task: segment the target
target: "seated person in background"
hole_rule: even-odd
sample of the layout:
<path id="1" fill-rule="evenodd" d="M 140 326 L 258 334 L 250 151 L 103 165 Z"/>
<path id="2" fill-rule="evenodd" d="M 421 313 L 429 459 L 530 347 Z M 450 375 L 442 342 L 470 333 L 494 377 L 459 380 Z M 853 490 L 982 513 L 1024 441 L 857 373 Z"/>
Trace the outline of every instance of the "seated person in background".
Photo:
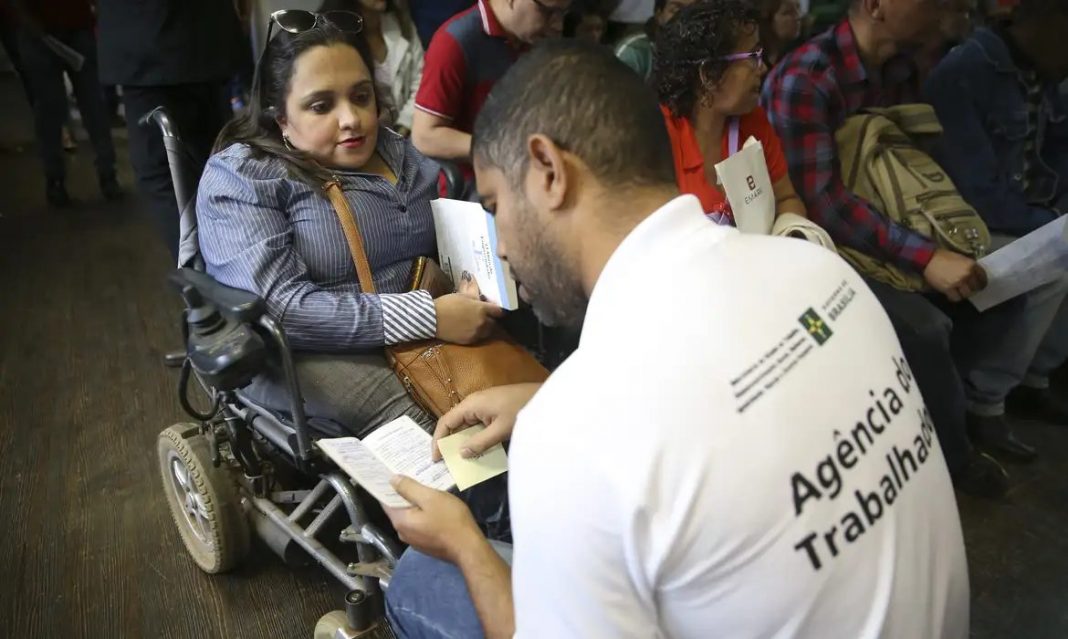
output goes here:
<path id="1" fill-rule="evenodd" d="M 800 4 L 798 0 L 763 0 L 760 5 L 759 27 L 760 41 L 764 50 L 764 65 L 769 69 L 773 68 L 800 36 L 802 25 Z"/>
<path id="2" fill-rule="evenodd" d="M 571 9 L 565 17 L 563 29 L 563 37 L 587 40 L 599 44 L 604 44 L 607 20 L 601 7 L 602 2 L 598 0 L 574 0 Z"/>
<path id="3" fill-rule="evenodd" d="M 926 95 L 934 106 L 945 129 L 934 154 L 971 205 L 975 207 L 994 234 L 995 247 L 1009 243 L 1068 212 L 1068 98 L 1060 94 L 1057 86 L 1068 77 L 1068 3 L 1063 0 L 1024 0 L 1016 7 L 1011 21 L 981 29 L 944 59 L 926 82 Z M 1062 303 L 1023 384 L 1009 395 L 1008 410 L 1028 417 L 1068 425 L 1068 403 L 1049 392 L 1049 375 L 1068 357 L 1068 302 Z"/>
<path id="4" fill-rule="evenodd" d="M 320 15 L 315 27 L 294 33 L 281 29 L 267 44 L 248 113 L 225 126 L 198 190 L 197 213 L 201 249 L 208 273 L 224 284 L 257 293 L 284 328 L 294 352 L 308 416 L 328 419 L 359 437 L 404 414 L 430 430 L 435 421 L 414 403 L 384 359 L 383 346 L 435 337 L 457 343 L 472 343 L 490 332 L 500 308 L 457 293 L 433 300 L 425 291 L 407 292 L 413 258 L 435 253 L 435 235 L 429 201 L 434 195 L 438 168 L 401 137 L 380 127 L 371 53 L 364 38 L 353 31 L 356 15 L 332 13 L 330 19 L 350 15 L 351 22 L 328 22 Z M 351 255 L 335 211 L 323 192 L 323 184 L 338 178 L 357 218 L 379 294 L 361 293 Z M 287 411 L 288 403 L 280 377 L 259 378 L 248 390 L 250 396 L 268 407 Z"/>
<path id="5" fill-rule="evenodd" d="M 414 111 L 415 96 L 420 84 L 423 69 L 424 51 L 406 6 L 406 0 L 324 0 L 319 9 L 320 13 L 336 10 L 356 12 L 363 18 L 363 34 L 369 46 L 374 62 L 374 77 L 379 86 L 389 90 L 389 121 L 382 122 L 404 136 L 410 135 Z"/>
<path id="6" fill-rule="evenodd" d="M 454 15 L 475 4 L 475 0 L 408 0 L 414 22 L 415 22 L 419 37 L 424 46 L 428 45 L 433 35 L 442 24 Z"/>
<path id="7" fill-rule="evenodd" d="M 561 35 L 564 16 L 570 5 L 570 0 L 479 0 L 477 5 L 454 16 L 436 32 L 427 51 L 422 82 L 416 98 L 416 113 L 413 121 L 412 140 L 421 152 L 433 158 L 462 161 L 470 176 L 471 133 L 475 119 L 492 87 L 516 59 L 535 41 Z"/>
<path id="8" fill-rule="evenodd" d="M 394 484 L 415 506 L 387 513 L 410 548 L 400 560 L 387 593 L 387 613 L 399 637 L 674 638 L 742 637 L 966 638 L 969 624 L 968 576 L 959 519 L 948 472 L 917 387 L 886 315 L 858 275 L 834 254 L 804 242 L 740 234 L 736 229 L 708 223 L 696 197 L 677 193 L 669 144 L 655 98 L 636 76 L 600 47 L 564 40 L 540 46 L 513 67 L 495 88 L 476 125 L 474 156 L 480 196 L 497 218 L 500 256 L 507 259 L 538 314 L 548 322 L 583 326 L 580 348 L 542 385 L 505 386 L 472 395 L 439 421 L 436 438 L 479 422 L 489 427 L 467 443 L 474 453 L 510 437 L 510 484 L 515 544 L 512 568 L 484 541 L 462 502 L 400 477 Z M 635 292 L 650 289 L 672 301 L 672 310 L 634 303 Z M 819 310 L 833 297 L 851 300 L 836 320 Z"/>
<path id="9" fill-rule="evenodd" d="M 672 145 L 677 183 L 681 192 L 697 195 L 706 214 L 731 214 L 722 187 L 718 185 L 715 164 L 735 153 L 750 135 L 762 143 L 769 176 L 773 187 L 777 214 L 790 212 L 805 217 L 805 207 L 792 185 L 779 140 L 759 102 L 761 81 L 765 73 L 757 26 L 758 10 L 747 0 L 712 0 L 699 2 L 680 11 L 675 19 L 663 26 L 657 36 L 658 55 L 654 67 L 654 81 Z M 729 148 L 733 138 L 738 148 Z"/>
<path id="10" fill-rule="evenodd" d="M 654 15 L 646 22 L 643 31 L 627 36 L 616 45 L 615 54 L 620 60 L 646 80 L 652 79 L 654 60 L 654 44 L 658 29 L 672 19 L 681 9 L 694 3 L 697 0 L 656 0 L 654 7 Z"/>
<path id="11" fill-rule="evenodd" d="M 847 118 L 865 108 L 917 102 L 919 91 L 916 66 L 912 56 L 938 34 L 941 12 L 933 3 L 910 0 L 854 0 L 846 19 L 787 55 L 765 81 L 762 102 L 780 137 L 793 179 L 803 197 L 810 218 L 829 232 L 835 242 L 922 276 L 931 291 L 922 293 L 906 292 L 872 279 L 868 283 L 891 317 L 929 406 L 957 487 L 970 493 L 993 496 L 1007 489 L 1007 474 L 992 458 L 973 452 L 966 432 L 971 428 L 981 444 L 1014 461 L 1025 462 L 1035 459 L 1036 450 L 1016 439 L 1005 417 L 1004 401 L 1010 390 L 1021 382 L 1037 348 L 1035 336 L 1047 331 L 1051 313 L 1048 301 L 1016 299 L 980 314 L 961 301 L 985 285 L 985 271 L 971 258 L 939 247 L 931 239 L 892 221 L 846 188 L 841 179 L 835 133 Z"/>

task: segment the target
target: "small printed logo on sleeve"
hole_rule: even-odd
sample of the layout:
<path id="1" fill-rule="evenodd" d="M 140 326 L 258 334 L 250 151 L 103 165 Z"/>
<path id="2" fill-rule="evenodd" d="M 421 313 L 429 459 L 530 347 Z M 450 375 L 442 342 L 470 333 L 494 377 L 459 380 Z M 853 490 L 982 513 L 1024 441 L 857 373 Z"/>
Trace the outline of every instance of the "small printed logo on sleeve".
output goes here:
<path id="1" fill-rule="evenodd" d="M 800 323 L 814 340 L 821 346 L 827 342 L 832 337 L 833 333 L 829 326 L 813 308 L 809 308 L 799 319 Z"/>

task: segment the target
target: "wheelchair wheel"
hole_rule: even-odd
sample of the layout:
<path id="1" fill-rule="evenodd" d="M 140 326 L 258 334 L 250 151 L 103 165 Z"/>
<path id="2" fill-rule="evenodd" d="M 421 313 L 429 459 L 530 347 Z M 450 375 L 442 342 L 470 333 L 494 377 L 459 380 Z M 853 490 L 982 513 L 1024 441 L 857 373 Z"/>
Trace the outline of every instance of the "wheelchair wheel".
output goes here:
<path id="1" fill-rule="evenodd" d="M 236 487 L 225 466 L 213 467 L 209 442 L 196 424 L 183 423 L 172 426 L 159 433 L 157 448 L 163 485 L 172 516 L 187 550 L 200 568 L 206 573 L 215 574 L 230 570 L 249 552 L 250 534 L 248 523 L 241 507 Z"/>
<path id="2" fill-rule="evenodd" d="M 322 616 L 316 624 L 313 637 L 315 639 L 396 639 L 395 635 L 384 618 L 369 629 L 361 632 L 353 630 L 348 624 L 348 620 L 345 612 L 341 610 L 334 610 Z"/>

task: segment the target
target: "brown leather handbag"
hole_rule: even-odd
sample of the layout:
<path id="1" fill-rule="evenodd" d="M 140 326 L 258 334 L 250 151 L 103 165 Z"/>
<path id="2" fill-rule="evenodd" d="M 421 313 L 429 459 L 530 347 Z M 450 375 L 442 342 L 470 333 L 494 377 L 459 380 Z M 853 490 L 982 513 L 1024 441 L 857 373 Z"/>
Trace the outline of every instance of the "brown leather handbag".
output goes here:
<path id="1" fill-rule="evenodd" d="M 544 381 L 550 373 L 530 354 L 498 327 L 490 338 L 476 345 L 457 345 L 434 339 L 388 346 L 385 350 L 388 361 L 412 398 L 428 412 L 439 417 L 474 392 L 501 385 Z M 376 292 L 371 271 L 355 216 L 338 182 L 332 180 L 324 188 L 344 231 L 362 291 L 371 294 Z M 451 283 L 434 261 L 427 258 L 419 258 L 413 266 L 412 290 L 427 290 L 434 298 L 452 291 Z"/>

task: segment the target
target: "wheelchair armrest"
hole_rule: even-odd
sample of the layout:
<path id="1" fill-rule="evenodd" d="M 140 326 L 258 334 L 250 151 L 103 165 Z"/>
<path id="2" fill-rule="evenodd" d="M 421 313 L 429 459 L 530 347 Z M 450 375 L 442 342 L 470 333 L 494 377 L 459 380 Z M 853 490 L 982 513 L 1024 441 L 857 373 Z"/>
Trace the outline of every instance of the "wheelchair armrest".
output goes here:
<path id="1" fill-rule="evenodd" d="M 453 162 L 445 160 L 438 160 L 441 174 L 444 178 L 445 182 L 445 197 L 451 199 L 463 199 L 466 188 L 466 180 L 463 172 L 459 165 Z"/>
<path id="2" fill-rule="evenodd" d="M 187 297 L 187 289 L 195 290 L 201 298 L 216 307 L 220 313 L 241 322 L 255 323 L 266 313 L 266 306 L 263 300 L 253 293 L 223 285 L 208 275 L 189 268 L 181 268 L 171 274 L 168 279 L 182 292 L 188 304 L 191 300 Z"/>

